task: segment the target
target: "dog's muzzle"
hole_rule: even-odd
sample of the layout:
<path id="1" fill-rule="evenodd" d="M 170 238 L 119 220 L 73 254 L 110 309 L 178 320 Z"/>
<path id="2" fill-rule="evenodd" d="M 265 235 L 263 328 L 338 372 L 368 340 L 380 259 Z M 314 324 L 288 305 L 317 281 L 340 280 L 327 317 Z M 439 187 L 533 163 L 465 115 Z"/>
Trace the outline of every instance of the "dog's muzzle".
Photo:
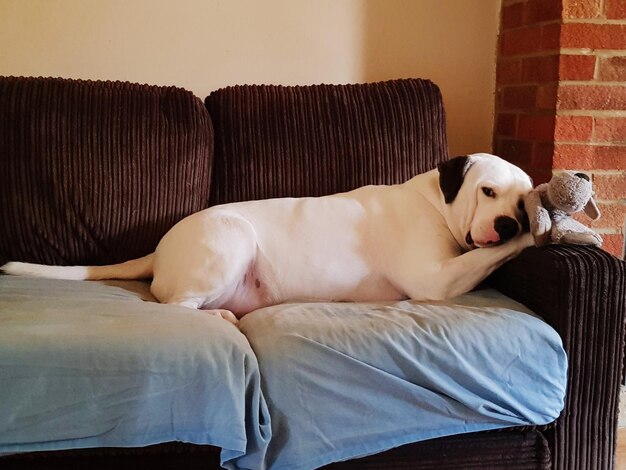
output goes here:
<path id="1" fill-rule="evenodd" d="M 498 236 L 498 240 L 488 241 L 485 246 L 493 246 L 498 245 L 514 238 L 519 233 L 520 227 L 516 219 L 506 216 L 498 216 L 494 222 L 494 229 Z M 468 246 L 472 248 L 476 247 L 476 245 L 469 230 L 465 237 L 465 241 Z"/>

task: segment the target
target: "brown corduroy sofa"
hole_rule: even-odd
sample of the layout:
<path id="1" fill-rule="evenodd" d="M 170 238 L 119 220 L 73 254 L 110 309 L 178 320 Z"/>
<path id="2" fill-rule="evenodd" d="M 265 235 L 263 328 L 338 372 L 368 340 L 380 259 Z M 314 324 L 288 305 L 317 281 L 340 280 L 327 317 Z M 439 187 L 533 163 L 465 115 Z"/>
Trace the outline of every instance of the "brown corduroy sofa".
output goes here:
<path id="1" fill-rule="evenodd" d="M 105 264 L 138 257 L 151 252 L 162 235 L 182 217 L 209 206 L 227 202 L 287 196 L 316 196 L 343 191 L 367 184 L 394 184 L 431 169 L 448 158 L 442 98 L 436 86 L 426 80 L 402 80 L 366 85 L 288 87 L 270 86 L 237 86 L 215 91 L 203 102 L 182 89 L 120 83 L 12 77 L 0 79 L 0 211 L 4 226 L 0 231 L 0 265 L 12 259 L 50 264 Z M 568 386 L 565 408 L 557 421 L 546 426 L 459 435 L 411 444 L 361 459 L 333 464 L 330 468 L 491 469 L 607 469 L 613 466 L 622 364 L 626 302 L 626 264 L 598 248 L 553 246 L 528 250 L 496 272 L 487 283 L 533 310 L 559 332 L 569 359 Z M 32 453 L 0 457 L 0 468 L 32 469 L 111 468 L 195 469 L 219 467 L 219 448 L 178 443 L 169 443 L 138 449 L 113 448 Z"/>

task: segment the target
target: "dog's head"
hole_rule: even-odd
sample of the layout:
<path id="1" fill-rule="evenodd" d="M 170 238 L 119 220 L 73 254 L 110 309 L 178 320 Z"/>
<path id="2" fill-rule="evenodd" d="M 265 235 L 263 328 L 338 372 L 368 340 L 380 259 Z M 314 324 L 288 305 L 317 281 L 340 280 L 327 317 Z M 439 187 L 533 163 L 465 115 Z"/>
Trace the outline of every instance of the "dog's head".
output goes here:
<path id="1" fill-rule="evenodd" d="M 439 185 L 449 214 L 448 223 L 451 230 L 461 245 L 468 249 L 478 248 L 503 243 L 514 238 L 524 230 L 528 230 L 528 220 L 524 209 L 523 198 L 532 188 L 532 182 L 529 176 L 519 168 L 498 157 L 487 154 L 474 154 L 467 156 L 456 157 L 439 165 Z"/>

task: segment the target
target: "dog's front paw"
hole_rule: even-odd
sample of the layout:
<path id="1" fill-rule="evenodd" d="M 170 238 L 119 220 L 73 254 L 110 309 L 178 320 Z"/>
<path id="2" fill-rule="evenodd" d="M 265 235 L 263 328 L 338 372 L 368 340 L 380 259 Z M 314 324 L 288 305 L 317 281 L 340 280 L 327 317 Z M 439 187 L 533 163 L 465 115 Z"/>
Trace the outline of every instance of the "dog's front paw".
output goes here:
<path id="1" fill-rule="evenodd" d="M 518 245 L 521 251 L 529 247 L 535 246 L 536 245 L 534 236 L 530 233 L 528 232 L 524 232 L 519 236 L 518 241 Z"/>

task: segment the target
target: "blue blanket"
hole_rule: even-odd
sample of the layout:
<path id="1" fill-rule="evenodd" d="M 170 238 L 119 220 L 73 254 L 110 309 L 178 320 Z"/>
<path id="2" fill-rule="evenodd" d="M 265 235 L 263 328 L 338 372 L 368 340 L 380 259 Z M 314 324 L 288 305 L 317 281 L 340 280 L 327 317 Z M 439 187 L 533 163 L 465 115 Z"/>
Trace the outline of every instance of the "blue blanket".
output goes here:
<path id="1" fill-rule="evenodd" d="M 366 304 L 294 303 L 267 308 L 245 316 L 238 327 L 205 313 L 155 303 L 145 284 L 136 282 L 83 282 L 28 279 L 0 276 L 0 453 L 106 446 L 131 447 L 174 441 L 221 446 L 221 461 L 226 468 L 310 469 L 334 461 L 366 455 L 406 443 L 452 434 L 529 424 L 544 424 L 556 419 L 563 405 L 567 364 L 560 338 L 549 326 L 521 306 L 493 291 L 484 291 L 433 304 L 409 302 Z"/>
<path id="2" fill-rule="evenodd" d="M 235 326 L 219 318 L 188 309 L 155 303 L 145 284 L 137 282 L 84 282 L 31 279 L 0 276 L 0 453 L 110 446 L 131 447 L 174 441 L 214 445 L 222 448 L 221 459 L 229 467 L 245 466 L 246 454 L 263 455 L 270 436 L 268 411 L 261 392 L 257 360 L 246 339 Z"/>
<path id="3" fill-rule="evenodd" d="M 264 393 L 268 401 L 274 438 L 270 442 L 265 461 L 273 469 L 310 469 L 332 462 L 375 453 L 404 444 L 448 435 L 530 424 L 546 424 L 556 419 L 563 407 L 566 383 L 567 362 L 560 338 L 554 330 L 523 307 L 493 290 L 487 290 L 462 296 L 447 302 L 431 303 L 404 302 L 381 304 L 296 304 L 271 307 L 250 314 L 239 322 L 259 359 Z"/>

